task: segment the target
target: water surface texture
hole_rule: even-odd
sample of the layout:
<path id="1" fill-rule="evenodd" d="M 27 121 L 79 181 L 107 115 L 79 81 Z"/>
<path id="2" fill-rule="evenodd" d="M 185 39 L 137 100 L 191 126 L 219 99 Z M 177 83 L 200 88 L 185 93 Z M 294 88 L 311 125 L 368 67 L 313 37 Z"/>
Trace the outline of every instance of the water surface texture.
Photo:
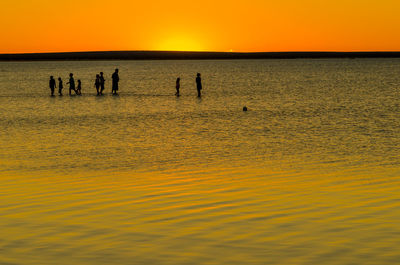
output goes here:
<path id="1" fill-rule="evenodd" d="M 323 264 L 397 264 L 400 260 L 400 59 L 340 59 L 302 60 L 151 61 L 65 62 L 0 62 L 0 264 Z M 48 80 L 50 75 L 64 79 L 64 96 L 49 97 Z M 82 96 L 68 96 L 68 75 L 71 71 L 82 83 Z M 95 74 L 101 71 L 106 75 L 106 95 L 98 98 L 94 85 Z M 111 75 L 116 67 L 120 72 L 120 96 L 111 96 Z M 197 99 L 195 79 L 197 71 L 202 74 L 203 96 Z M 181 77 L 181 97 L 175 97 L 175 79 Z M 249 107 L 247 112 L 242 111 L 243 106 Z"/>

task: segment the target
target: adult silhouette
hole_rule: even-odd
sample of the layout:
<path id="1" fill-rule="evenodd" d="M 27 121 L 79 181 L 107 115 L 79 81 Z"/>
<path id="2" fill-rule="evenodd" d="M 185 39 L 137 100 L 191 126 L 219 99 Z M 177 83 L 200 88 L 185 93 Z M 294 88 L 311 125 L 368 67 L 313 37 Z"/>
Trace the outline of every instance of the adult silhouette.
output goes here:
<path id="1" fill-rule="evenodd" d="M 50 76 L 49 85 L 49 86 L 51 90 L 51 96 L 54 96 L 54 91 L 56 86 L 56 82 L 54 78 L 52 77 L 54 76 Z"/>
<path id="2" fill-rule="evenodd" d="M 201 74 L 199 73 L 197 73 L 196 82 L 197 89 L 198 95 L 198 97 L 201 97 L 201 92 L 202 88 L 201 77 L 200 78 Z"/>
<path id="3" fill-rule="evenodd" d="M 178 98 L 180 95 L 180 77 L 178 77 L 176 81 L 176 92 L 175 94 Z"/>
<path id="4" fill-rule="evenodd" d="M 70 75 L 69 82 L 66 83 L 69 84 L 69 94 L 71 97 L 71 91 L 73 90 L 76 94 L 75 86 L 75 82 L 73 77 L 73 73 L 71 73 L 70 72 L 69 77 Z"/>
<path id="5" fill-rule="evenodd" d="M 63 82 L 60 76 L 58 79 L 59 82 L 58 87 L 59 88 L 58 91 L 60 96 L 62 96 Z"/>
<path id="6" fill-rule="evenodd" d="M 118 88 L 119 77 L 118 72 L 120 70 L 116 69 L 115 70 L 115 71 L 112 75 L 112 94 L 115 95 L 117 94 Z"/>
<path id="7" fill-rule="evenodd" d="M 100 78 L 99 76 L 100 82 L 100 95 L 103 95 L 103 92 L 105 88 L 105 81 L 104 77 L 103 72 L 100 72 Z"/>

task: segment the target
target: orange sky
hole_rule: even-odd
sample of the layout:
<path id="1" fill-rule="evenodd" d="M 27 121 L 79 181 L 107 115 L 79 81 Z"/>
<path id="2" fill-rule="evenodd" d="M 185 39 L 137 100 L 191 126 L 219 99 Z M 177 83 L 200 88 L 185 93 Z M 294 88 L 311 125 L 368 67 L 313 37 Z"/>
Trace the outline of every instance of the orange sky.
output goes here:
<path id="1" fill-rule="evenodd" d="M 400 21 L 399 17 L 400 1 L 394 0 L 244 0 L 235 1 L 217 0 L 192 1 L 174 0 L 163 1 L 157 0 L 140 1 L 124 0 L 18 0 L 2 0 L 0 23 L 1 40 L 0 53 L 27 52 L 93 51 L 116 50 L 161 50 L 238 51 L 400 51 Z"/>

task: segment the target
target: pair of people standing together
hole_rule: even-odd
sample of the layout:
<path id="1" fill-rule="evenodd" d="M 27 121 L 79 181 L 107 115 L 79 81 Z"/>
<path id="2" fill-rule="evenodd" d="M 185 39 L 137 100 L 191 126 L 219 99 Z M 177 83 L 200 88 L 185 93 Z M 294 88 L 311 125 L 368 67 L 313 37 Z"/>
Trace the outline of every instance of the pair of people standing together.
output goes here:
<path id="1" fill-rule="evenodd" d="M 55 96 L 54 95 L 55 88 L 57 88 L 56 83 L 56 81 L 53 76 L 50 76 L 49 85 L 49 86 L 51 90 L 51 96 Z M 58 79 L 59 83 L 58 87 L 59 89 L 58 91 L 60 96 L 62 96 L 63 82 L 60 76 Z M 75 85 L 73 81 L 73 85 L 75 88 Z M 80 80 L 78 80 L 79 84 L 80 84 Z M 80 87 L 80 85 L 78 86 Z M 75 89 L 74 90 L 75 92 Z"/>
<path id="2" fill-rule="evenodd" d="M 96 77 L 94 85 L 96 89 L 97 93 L 97 95 L 103 95 L 103 93 L 105 86 L 105 81 L 104 77 L 103 72 L 100 72 L 100 74 L 97 74 Z M 115 95 L 116 95 L 119 88 L 118 85 L 119 80 L 119 76 L 118 74 L 119 70 L 117 69 L 115 69 L 115 71 L 112 75 L 112 94 Z"/>
<path id="3" fill-rule="evenodd" d="M 103 93 L 105 86 L 105 81 L 104 77 L 103 72 L 99 72 L 101 73 L 96 75 L 95 84 L 94 84 L 96 88 L 97 92 L 97 95 L 103 95 Z"/>

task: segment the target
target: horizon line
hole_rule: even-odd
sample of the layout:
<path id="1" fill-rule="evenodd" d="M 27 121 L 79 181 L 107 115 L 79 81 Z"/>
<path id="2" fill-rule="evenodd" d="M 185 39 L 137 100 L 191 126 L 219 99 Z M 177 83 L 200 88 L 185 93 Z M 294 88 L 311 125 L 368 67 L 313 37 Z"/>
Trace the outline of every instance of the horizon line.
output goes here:
<path id="1" fill-rule="evenodd" d="M 362 50 L 353 51 L 337 50 L 332 51 L 330 50 L 318 50 L 306 51 L 302 50 L 290 51 L 233 51 L 235 50 L 229 51 L 221 51 L 211 50 L 207 51 L 201 50 L 203 51 L 189 50 L 89 50 L 85 51 L 84 49 L 79 51 L 54 51 L 32 52 L 12 52 L 0 53 L 0 55 L 9 55 L 32 54 L 55 54 L 78 53 L 101 53 L 124 52 L 155 52 L 155 53 L 159 52 L 164 53 L 164 52 L 171 53 L 229 53 L 249 54 L 266 53 L 400 53 L 400 50 L 389 50 L 385 51 L 379 50 L 372 50 L 368 51 Z"/>
<path id="2" fill-rule="evenodd" d="M 69 52 L 54 52 L 32 53 L 12 53 L 0 54 L 0 61 L 56 61 L 79 60 L 190 60 L 223 59 L 311 59 L 334 58 L 400 58 L 400 51 L 360 51 L 356 52 L 328 51 L 299 51 L 277 52 L 233 52 L 203 51 L 166 51 L 162 50 L 158 51 L 150 50 L 146 51 L 134 50 L 128 51 L 91 51 Z"/>

